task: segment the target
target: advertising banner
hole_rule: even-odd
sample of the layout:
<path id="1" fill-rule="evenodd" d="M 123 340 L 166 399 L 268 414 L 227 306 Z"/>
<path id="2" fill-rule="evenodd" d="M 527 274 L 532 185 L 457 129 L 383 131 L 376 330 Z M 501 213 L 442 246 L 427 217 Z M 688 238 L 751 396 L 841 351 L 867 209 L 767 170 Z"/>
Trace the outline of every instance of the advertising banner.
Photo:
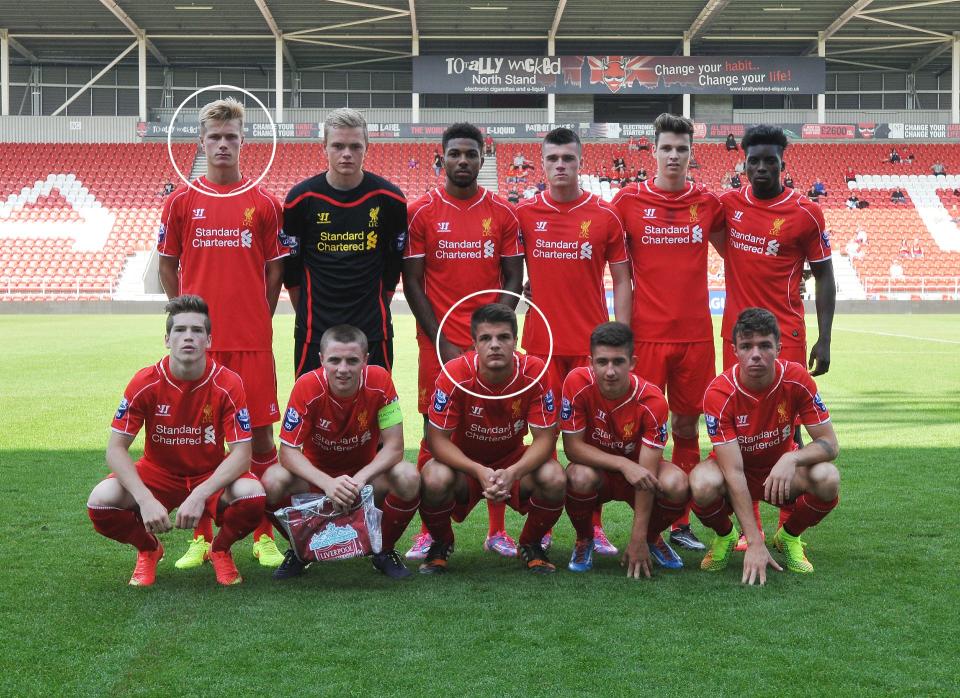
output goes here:
<path id="1" fill-rule="evenodd" d="M 825 59 L 817 57 L 775 56 L 751 57 L 733 56 L 467 56 L 438 55 L 413 57 L 413 91 L 426 94 L 488 93 L 555 94 L 783 94 L 818 94 L 825 91 Z"/>

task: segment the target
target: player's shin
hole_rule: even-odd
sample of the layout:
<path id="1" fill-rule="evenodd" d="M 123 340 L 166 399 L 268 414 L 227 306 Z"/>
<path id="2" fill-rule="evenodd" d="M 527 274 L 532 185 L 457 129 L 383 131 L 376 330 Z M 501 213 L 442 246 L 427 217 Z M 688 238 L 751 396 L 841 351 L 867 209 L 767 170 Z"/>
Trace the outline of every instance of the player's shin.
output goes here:
<path id="1" fill-rule="evenodd" d="M 208 543 L 213 540 L 213 525 L 212 518 L 205 512 L 201 517 L 194 529 L 193 535 L 194 539 L 201 537 L 205 539 Z"/>
<path id="2" fill-rule="evenodd" d="M 88 506 L 88 515 L 96 531 L 102 535 L 122 543 L 129 544 L 135 547 L 138 551 L 147 552 L 155 550 L 159 544 L 158 539 L 146 531 L 140 518 L 134 511 L 108 507 Z"/>
<path id="3" fill-rule="evenodd" d="M 794 511 L 783 525 L 783 529 L 792 536 L 798 536 L 808 528 L 816 525 L 834 509 L 839 502 L 839 496 L 830 501 L 825 501 L 808 492 L 798 497 L 794 505 Z"/>
<path id="4" fill-rule="evenodd" d="M 698 505 L 695 501 L 691 503 L 691 508 L 704 525 L 711 529 L 721 536 L 725 536 L 730 533 L 733 527 L 731 518 L 732 511 L 727 501 L 722 497 L 718 497 L 717 499 L 703 506 Z"/>
<path id="5" fill-rule="evenodd" d="M 382 524 L 382 538 L 383 550 L 387 551 L 394 550 L 397 542 L 416 513 L 420 504 L 420 496 L 410 500 L 404 500 L 389 492 L 383 501 L 382 508 L 383 513 Z"/>
<path id="6" fill-rule="evenodd" d="M 215 552 L 226 551 L 238 540 L 245 538 L 255 529 L 263 517 L 266 497 L 262 494 L 238 498 L 225 508 L 222 514 L 220 530 L 212 543 L 211 550 Z"/>
<path id="7" fill-rule="evenodd" d="M 681 517 L 687 510 L 688 502 L 675 502 L 662 498 L 656 498 L 651 511 L 647 532 L 647 542 L 651 543 L 656 542 L 662 532 Z"/>
<path id="8" fill-rule="evenodd" d="M 567 513 L 575 531 L 577 540 L 585 540 L 592 539 L 594 525 L 592 520 L 598 498 L 596 493 L 582 493 L 568 490 L 565 503 Z"/>
<path id="9" fill-rule="evenodd" d="M 563 504 L 544 501 L 532 496 L 529 501 L 527 518 L 519 539 L 519 545 L 539 545 L 545 533 L 553 527 L 559 519 L 564 509 Z"/>
<path id="10" fill-rule="evenodd" d="M 454 536 L 451 522 L 451 518 L 454 508 L 453 500 L 437 505 L 431 505 L 421 502 L 420 509 L 421 518 L 435 542 L 449 544 L 453 542 Z"/>
<path id="11" fill-rule="evenodd" d="M 674 447 L 671 461 L 688 475 L 700 461 L 700 452 L 698 439 L 680 436 L 673 432 L 672 437 Z M 688 503 L 680 517 L 674 522 L 673 527 L 689 526 L 690 522 L 689 517 L 690 507 Z"/>

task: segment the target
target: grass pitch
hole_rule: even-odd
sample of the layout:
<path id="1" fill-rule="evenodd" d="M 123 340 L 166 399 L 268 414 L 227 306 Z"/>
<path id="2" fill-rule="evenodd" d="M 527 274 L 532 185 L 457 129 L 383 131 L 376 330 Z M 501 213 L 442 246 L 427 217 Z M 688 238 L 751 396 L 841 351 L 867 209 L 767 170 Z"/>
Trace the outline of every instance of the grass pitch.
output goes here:
<path id="1" fill-rule="evenodd" d="M 697 554 L 682 553 L 687 569 L 640 582 L 626 580 L 616 560 L 600 558 L 589 575 L 567 573 L 573 531 L 565 517 L 557 527 L 553 558 L 561 569 L 553 578 L 531 577 L 514 562 L 480 552 L 486 525 L 482 506 L 460 527 L 450 575 L 395 583 L 373 573 L 367 560 L 315 565 L 304 578 L 278 585 L 251 557 L 249 540 L 233 548 L 245 583 L 237 588 L 218 588 L 209 566 L 186 573 L 172 568 L 190 535 L 179 530 L 163 537 L 168 553 L 152 589 L 127 588 L 134 551 L 94 534 L 83 507 L 89 491 L 106 472 L 103 454 L 109 423 L 124 386 L 135 371 L 162 356 L 162 316 L 1 316 L 0 386 L 3 556 L 0 565 L 0 631 L 4 695 L 519 695 L 742 695 L 748 694 L 957 695 L 958 617 L 958 441 L 960 430 L 960 316 L 840 316 L 835 321 L 831 372 L 818 380 L 841 441 L 842 504 L 806 537 L 815 575 L 775 574 L 764 589 L 740 586 L 740 557 L 719 576 L 699 572 Z M 397 317 L 396 381 L 404 410 L 407 457 L 415 458 L 421 427 L 415 410 L 416 353 L 411 316 Z M 280 316 L 275 322 L 281 403 L 292 388 L 292 317 Z M 616 545 L 624 546 L 630 519 L 628 507 L 616 503 L 605 508 L 605 524 Z M 764 507 L 768 535 L 774 531 L 775 511 Z M 520 520 L 508 510 L 508 528 L 518 533 Z"/>

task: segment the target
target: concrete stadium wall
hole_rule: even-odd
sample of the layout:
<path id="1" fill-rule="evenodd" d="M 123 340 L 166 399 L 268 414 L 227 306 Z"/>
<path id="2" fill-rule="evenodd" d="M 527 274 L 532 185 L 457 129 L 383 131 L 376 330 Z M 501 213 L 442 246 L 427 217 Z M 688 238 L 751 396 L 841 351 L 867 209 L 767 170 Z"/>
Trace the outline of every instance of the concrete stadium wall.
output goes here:
<path id="1" fill-rule="evenodd" d="M 97 116 L 66 116 L 60 117 L 9 116 L 0 118 L 0 142 L 40 142 L 131 143 L 140 141 L 136 133 L 137 117 Z"/>

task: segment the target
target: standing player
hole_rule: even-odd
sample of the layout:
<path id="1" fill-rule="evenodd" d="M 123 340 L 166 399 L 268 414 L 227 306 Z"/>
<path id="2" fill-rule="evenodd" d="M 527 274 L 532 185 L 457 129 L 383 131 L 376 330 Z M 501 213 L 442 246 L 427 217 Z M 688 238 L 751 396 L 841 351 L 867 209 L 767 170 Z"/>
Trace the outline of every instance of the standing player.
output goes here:
<path id="1" fill-rule="evenodd" d="M 436 349 L 438 334 L 441 360 L 445 363 L 466 352 L 472 344 L 469 320 L 474 309 L 499 298 L 477 296 L 459 305 L 439 333 L 439 323 L 450 308 L 462 298 L 478 290 L 502 288 L 519 294 L 523 280 L 523 250 L 519 238 L 519 223 L 511 205 L 476 182 L 483 163 L 481 131 L 471 124 L 459 123 L 447 128 L 442 137 L 445 183 L 414 202 L 408 209 L 409 241 L 404 260 L 404 293 L 417 321 L 417 340 L 419 349 L 418 406 L 425 423 L 431 395 L 441 368 Z M 483 547 L 509 557 L 516 557 L 516 544 L 505 531 L 504 504 L 488 500 L 489 528 Z M 432 541 L 424 525 L 406 556 L 411 559 L 423 559 Z M 519 298 L 503 293 L 498 301 L 512 308 L 516 307 Z"/>
<path id="2" fill-rule="evenodd" d="M 623 224 L 615 209 L 598 197 L 581 189 L 578 178 L 582 160 L 582 145 L 576 133 L 566 128 L 557 128 L 547 133 L 542 145 L 543 164 L 548 189 L 521 203 L 517 209 L 524 241 L 531 296 L 546 317 L 553 332 L 553 356 L 548 367 L 549 387 L 559 394 L 566 376 L 572 369 L 590 364 L 587 349 L 592 328 L 609 320 L 603 279 L 605 266 L 609 265 L 613 283 L 615 320 L 629 324 L 632 301 L 629 259 L 625 248 Z M 536 312 L 527 312 L 521 346 L 529 353 L 546 361 L 549 349 L 548 331 Z M 602 528 L 599 509 L 595 517 L 595 552 L 604 555 L 615 555 L 618 551 L 609 542 Z"/>
<path id="3" fill-rule="evenodd" d="M 727 369 L 737 362 L 732 340 L 732 330 L 738 316 L 746 307 L 761 307 L 771 310 L 777 319 L 783 338 L 783 359 L 809 366 L 814 377 L 827 372 L 830 364 L 830 347 L 836 292 L 829 237 L 820 207 L 794 190 L 784 188 L 781 181 L 787 139 L 781 128 L 762 125 L 748 128 L 741 143 L 745 158 L 745 170 L 751 186 L 725 192 L 721 197 L 728 231 L 725 247 L 726 298 L 721 333 L 724 348 L 723 365 Z M 819 335 L 807 358 L 804 308 L 801 297 L 802 271 L 805 262 L 809 263 L 816 285 L 816 301 Z M 780 521 L 781 527 L 790 511 L 781 508 Z M 755 518 L 760 524 L 759 509 L 755 505 Z"/>
<path id="4" fill-rule="evenodd" d="M 690 482 L 696 514 L 717 535 L 700 567 L 706 571 L 724 570 L 737 540 L 737 531 L 729 516 L 734 512 L 742 524 L 748 544 L 744 560 L 742 582 L 765 584 L 767 565 L 781 569 L 768 552 L 754 518 L 750 515 L 751 501 L 763 499 L 780 508 L 792 501 L 791 512 L 775 534 L 774 544 L 785 556 L 788 569 L 798 573 L 813 573 L 813 565 L 806 559 L 800 534 L 821 521 L 838 503 L 840 475 L 832 461 L 840 451 L 827 409 L 813 379 L 802 364 L 777 359 L 781 346 L 780 328 L 774 315 L 765 309 L 747 308 L 740 314 L 732 330 L 737 363 L 714 380 L 704 398 L 705 417 L 714 452 L 691 473 Z M 800 449 L 793 436 L 796 420 L 804 425 L 813 441 Z"/>
<path id="5" fill-rule="evenodd" d="M 168 302 L 165 343 L 170 355 L 152 366 L 140 370 L 129 383 L 115 415 L 105 460 L 113 473 L 94 488 L 88 500 L 88 514 L 97 533 L 135 547 L 139 555 L 129 585 L 146 586 L 154 584 L 157 565 L 163 556 L 163 546 L 155 535 L 172 529 L 168 511 L 177 508 L 176 528 L 193 528 L 205 511 L 217 520 L 220 530 L 211 547 L 210 558 L 218 583 L 229 586 L 243 581 L 229 552 L 233 543 L 249 535 L 263 516 L 265 493 L 256 477 L 249 472 L 251 433 L 243 386 L 238 375 L 213 360 L 206 351 L 210 343 L 210 320 L 206 304 L 200 297 L 185 295 Z M 143 457 L 134 463 L 128 452 L 131 445 L 143 425 L 146 429 Z M 230 445 L 229 455 L 225 452 L 224 441 Z"/>
<path id="6" fill-rule="evenodd" d="M 345 108 L 331 111 L 324 122 L 324 143 L 329 169 L 296 185 L 288 194 L 285 203 L 285 232 L 295 243 L 296 252 L 285 260 L 284 284 L 296 309 L 294 366 L 297 377 L 320 367 L 319 339 L 328 328 L 339 324 L 349 324 L 360 328 L 370 343 L 370 363 L 391 370 L 393 359 L 393 329 L 389 305 L 400 277 L 407 226 L 406 200 L 401 190 L 383 178 L 363 170 L 363 162 L 369 144 L 366 121 L 358 111 Z"/>
<path id="7" fill-rule="evenodd" d="M 550 563 L 540 541 L 562 514 L 566 483 L 563 469 L 553 457 L 556 441 L 555 399 L 552 390 L 537 378 L 545 365 L 538 358 L 516 353 L 517 319 L 513 310 L 501 304 L 488 304 L 474 311 L 470 323 L 476 351 L 466 353 L 446 364 L 446 372 L 438 377 L 429 414 L 426 442 L 420 453 L 423 483 L 421 514 L 434 540 L 419 571 L 425 574 L 444 573 L 455 542 L 450 520 L 462 521 L 482 498 L 506 503 L 528 516 L 519 539 L 519 554 L 529 571 L 536 573 L 555 573 L 555 566 Z M 534 441 L 527 447 L 523 442 L 529 427 Z"/>
<path id="8" fill-rule="evenodd" d="M 612 201 L 624 221 L 632 265 L 634 287 L 632 328 L 637 339 L 635 350 L 640 373 L 667 394 L 671 415 L 670 420 L 673 442 L 673 462 L 688 474 L 700 460 L 698 425 L 704 391 L 715 375 L 715 355 L 707 278 L 708 242 L 721 246 L 724 222 L 720 200 L 702 186 L 686 180 L 692 154 L 693 124 L 692 120 L 664 112 L 655 121 L 654 153 L 658 169 L 654 179 L 622 188 Z M 705 549 L 690 529 L 688 513 L 683 514 L 670 535 L 670 541 L 692 551 Z"/>
<path id="9" fill-rule="evenodd" d="M 207 174 L 193 182 L 195 189 L 183 185 L 165 200 L 158 239 L 160 281 L 169 299 L 189 293 L 203 297 L 209 305 L 212 322 L 217 329 L 211 348 L 212 357 L 241 376 L 248 399 L 253 435 L 251 468 L 257 476 L 278 460 L 271 425 L 279 419 L 275 365 L 272 347 L 272 318 L 280 293 L 284 258 L 288 253 L 282 231 L 282 209 L 277 199 L 240 173 L 240 155 L 243 139 L 244 107 L 231 97 L 207 104 L 200 112 L 200 140 L 208 164 Z M 209 517 L 202 517 L 186 554 L 175 563 L 181 569 L 199 566 L 207 559 L 213 534 Z M 265 567 L 276 567 L 283 560 L 273 540 L 273 528 L 265 517 L 254 533 L 253 553 Z"/>
<path id="10" fill-rule="evenodd" d="M 367 365 L 368 343 L 360 329 L 341 324 L 326 330 L 320 340 L 321 368 L 305 373 L 295 383 L 281 428 L 281 465 L 272 466 L 263 477 L 270 511 L 289 505 L 291 494 L 310 492 L 325 493 L 337 507 L 353 506 L 361 490 L 368 483 L 373 486 L 377 505 L 382 511 L 382 551 L 373 556 L 373 567 L 392 578 L 404 578 L 411 574 L 393 548 L 419 507 L 420 479 L 415 466 L 403 461 L 403 426 L 398 397 L 389 373 L 383 367 Z M 302 574 L 306 568 L 291 548 L 274 574 L 274 579 L 287 579 Z"/>
<path id="11" fill-rule="evenodd" d="M 573 369 L 564 382 L 561 414 L 564 449 L 570 461 L 567 467 L 568 486 L 566 508 L 576 532 L 576 543 L 568 567 L 573 572 L 586 572 L 592 568 L 594 543 L 591 515 L 598 501 L 623 500 L 634 509 L 633 527 L 624 558 L 628 576 L 639 579 L 641 573 L 650 578 L 650 555 L 662 567 L 677 569 L 682 568 L 682 560 L 665 545 L 668 555 L 661 548 L 661 531 L 685 513 L 689 495 L 686 474 L 675 465 L 660 458 L 667 439 L 667 403 L 660 389 L 632 372 L 636 364 L 633 332 L 623 323 L 609 322 L 596 327 L 590 338 L 591 366 Z"/>

